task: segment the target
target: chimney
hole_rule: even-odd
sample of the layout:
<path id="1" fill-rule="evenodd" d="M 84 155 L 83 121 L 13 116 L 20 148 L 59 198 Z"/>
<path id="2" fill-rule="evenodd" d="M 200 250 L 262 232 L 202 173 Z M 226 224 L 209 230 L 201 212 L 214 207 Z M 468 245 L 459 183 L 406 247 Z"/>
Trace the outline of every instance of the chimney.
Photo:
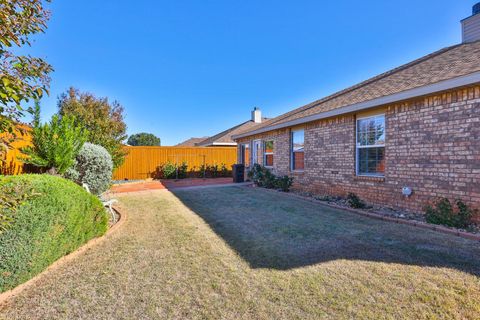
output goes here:
<path id="1" fill-rule="evenodd" d="M 473 6 L 472 14 L 473 15 L 461 21 L 462 25 L 462 42 L 465 43 L 473 42 L 479 40 L 480 40 L 480 3 Z"/>
<path id="2" fill-rule="evenodd" d="M 262 121 L 262 114 L 260 108 L 257 107 L 256 106 L 252 112 L 252 118 L 251 120 L 255 123 L 261 123 Z"/>

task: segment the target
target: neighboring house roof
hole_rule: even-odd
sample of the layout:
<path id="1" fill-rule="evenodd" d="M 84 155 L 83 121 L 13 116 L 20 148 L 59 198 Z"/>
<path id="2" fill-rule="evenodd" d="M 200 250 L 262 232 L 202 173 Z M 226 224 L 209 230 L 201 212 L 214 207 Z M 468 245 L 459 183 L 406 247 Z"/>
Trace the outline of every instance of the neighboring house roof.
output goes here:
<path id="1" fill-rule="evenodd" d="M 231 137 L 235 135 L 249 130 L 259 124 L 251 120 L 249 120 L 215 135 L 197 144 L 199 146 L 234 146 L 238 144 Z M 263 118 L 263 121 L 267 121 L 267 118 Z"/>
<path id="2" fill-rule="evenodd" d="M 480 82 L 480 41 L 448 47 L 392 70 L 326 97 L 247 129 L 235 135 L 234 139 L 308 122 L 383 105 L 450 89 Z"/>
<path id="3" fill-rule="evenodd" d="M 197 144 L 205 140 L 206 139 L 208 139 L 208 137 L 197 138 L 193 137 L 191 138 L 176 145 L 176 146 L 191 147 L 197 146 Z"/>

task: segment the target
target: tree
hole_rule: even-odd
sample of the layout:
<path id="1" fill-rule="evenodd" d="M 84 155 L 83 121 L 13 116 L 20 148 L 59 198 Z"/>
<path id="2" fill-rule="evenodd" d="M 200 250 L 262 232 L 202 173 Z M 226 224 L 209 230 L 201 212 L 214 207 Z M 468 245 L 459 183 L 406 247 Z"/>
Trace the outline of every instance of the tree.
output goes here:
<path id="1" fill-rule="evenodd" d="M 10 133 L 0 137 L 0 155 L 8 149 L 12 134 L 15 138 L 15 125 L 24 114 L 23 103 L 27 103 L 31 100 L 39 100 L 44 93 L 48 93 L 50 79 L 48 75 L 54 69 L 42 59 L 36 57 L 17 55 L 11 51 L 12 47 L 32 46 L 30 37 L 35 34 L 45 32 L 50 14 L 45 8 L 45 3 L 51 0 L 0 0 L 0 127 L 0 133 Z"/>
<path id="2" fill-rule="evenodd" d="M 123 108 L 117 101 L 110 103 L 107 98 L 98 98 L 89 93 L 82 93 L 78 90 L 74 88 L 70 88 L 67 92 L 61 95 L 58 102 L 59 113 L 61 117 L 68 116 L 74 116 L 77 124 L 84 126 L 89 132 L 89 142 L 102 146 L 109 152 L 112 157 L 115 169 L 123 163 L 126 154 L 123 145 L 127 137 L 126 132 L 127 127 L 124 121 Z"/>
<path id="3" fill-rule="evenodd" d="M 161 141 L 158 137 L 153 134 L 149 133 L 139 133 L 137 134 L 131 135 L 128 140 L 128 144 L 132 146 L 159 146 L 161 145 Z"/>
<path id="4" fill-rule="evenodd" d="M 32 145 L 21 149 L 21 152 L 25 155 L 20 159 L 25 163 L 44 169 L 51 174 L 63 174 L 72 166 L 84 143 L 87 141 L 88 133 L 84 128 L 75 124 L 75 118 L 71 116 L 66 116 L 61 118 L 57 115 L 54 115 L 49 123 L 40 124 L 40 114 L 38 105 L 36 105 L 34 124 L 32 132 Z"/>

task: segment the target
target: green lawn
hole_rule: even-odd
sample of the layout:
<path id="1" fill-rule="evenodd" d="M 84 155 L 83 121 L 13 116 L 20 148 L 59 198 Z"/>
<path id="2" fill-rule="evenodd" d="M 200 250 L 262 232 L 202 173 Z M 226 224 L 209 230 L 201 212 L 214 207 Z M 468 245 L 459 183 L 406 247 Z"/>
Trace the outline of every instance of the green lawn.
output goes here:
<path id="1" fill-rule="evenodd" d="M 0 318 L 13 319 L 237 319 L 279 319 L 358 318 L 477 319 L 480 312 L 480 243 L 411 227 L 373 220 L 259 189 L 229 187 L 178 191 L 173 194 L 167 191 L 124 195 L 119 198 L 123 207 L 129 214 L 127 223 L 100 245 L 44 277 L 36 286 L 27 290 L 0 311 Z"/>

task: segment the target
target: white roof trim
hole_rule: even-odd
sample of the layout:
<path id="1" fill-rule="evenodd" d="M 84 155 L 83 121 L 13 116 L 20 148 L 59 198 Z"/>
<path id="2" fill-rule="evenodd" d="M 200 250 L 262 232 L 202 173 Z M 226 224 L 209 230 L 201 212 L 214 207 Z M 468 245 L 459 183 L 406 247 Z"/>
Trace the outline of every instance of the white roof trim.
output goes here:
<path id="1" fill-rule="evenodd" d="M 211 145 L 226 145 L 231 146 L 235 146 L 238 144 L 235 142 L 215 142 Z"/>
<path id="2" fill-rule="evenodd" d="M 342 107 L 328 111 L 297 119 L 247 132 L 245 133 L 233 136 L 233 139 L 237 139 L 274 130 L 293 126 L 305 123 L 363 110 L 371 108 L 427 95 L 438 92 L 460 87 L 473 84 L 480 82 L 480 72 L 476 72 L 471 74 L 443 81 L 433 84 L 408 90 L 398 93 L 355 104 Z"/>
<path id="3" fill-rule="evenodd" d="M 237 146 L 237 143 L 235 142 L 212 142 L 214 143 L 203 144 L 201 143 L 197 145 L 199 146 Z"/>

